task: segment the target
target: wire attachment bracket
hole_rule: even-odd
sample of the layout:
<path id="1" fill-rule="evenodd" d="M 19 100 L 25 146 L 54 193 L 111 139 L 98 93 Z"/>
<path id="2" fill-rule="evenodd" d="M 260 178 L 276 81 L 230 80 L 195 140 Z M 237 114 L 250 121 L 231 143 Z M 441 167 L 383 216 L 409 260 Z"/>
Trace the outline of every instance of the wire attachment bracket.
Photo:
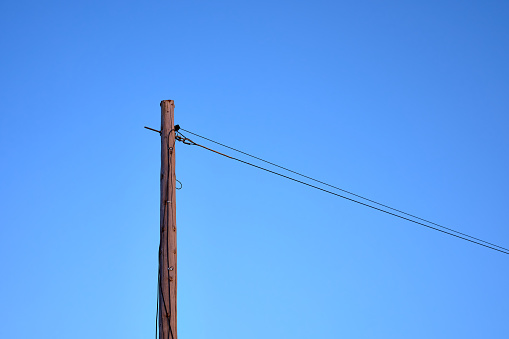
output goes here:
<path id="1" fill-rule="evenodd" d="M 176 140 L 181 142 L 187 145 L 197 145 L 196 143 L 189 139 L 181 136 L 180 135 L 176 135 L 175 138 Z"/>

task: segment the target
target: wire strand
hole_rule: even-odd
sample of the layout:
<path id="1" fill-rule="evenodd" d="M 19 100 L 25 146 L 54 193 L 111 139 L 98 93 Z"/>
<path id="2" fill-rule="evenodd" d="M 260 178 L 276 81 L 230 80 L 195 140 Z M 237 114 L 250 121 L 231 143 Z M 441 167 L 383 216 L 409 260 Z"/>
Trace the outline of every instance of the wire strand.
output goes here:
<path id="1" fill-rule="evenodd" d="M 494 246 L 487 245 L 487 242 L 480 240 L 481 242 L 467 238 L 468 237 L 473 238 L 467 235 L 467 237 L 453 233 L 448 231 L 425 224 L 383 209 L 345 196 L 311 184 L 302 181 L 285 175 L 268 169 L 248 162 L 225 154 L 220 153 L 211 149 L 191 141 L 192 140 L 186 139 L 192 143 L 189 145 L 195 145 L 223 156 L 239 162 L 276 175 L 313 188 L 330 194 L 370 208 L 382 212 L 416 224 L 450 235 L 463 240 L 506 254 L 509 254 L 509 250 L 503 250 L 501 246 L 494 245 Z M 453 232 L 460 233 L 455 231 Z"/>
<path id="2" fill-rule="evenodd" d="M 159 308 L 159 268 L 158 270 L 158 274 L 157 291 L 156 307 L 156 311 L 155 328 L 155 339 L 158 339 L 158 326 Z"/>
<path id="3" fill-rule="evenodd" d="M 261 161 L 284 170 L 305 178 L 313 181 L 327 186 L 346 193 L 364 200 L 394 211 L 428 223 L 474 240 L 479 241 L 492 246 L 503 250 L 509 253 L 509 249 L 492 243 L 458 231 L 431 221 L 403 211 L 378 202 L 357 194 L 308 176 L 292 170 L 248 153 L 226 145 L 213 140 L 182 128 L 179 129 L 203 139 L 240 153 L 250 157 Z"/>

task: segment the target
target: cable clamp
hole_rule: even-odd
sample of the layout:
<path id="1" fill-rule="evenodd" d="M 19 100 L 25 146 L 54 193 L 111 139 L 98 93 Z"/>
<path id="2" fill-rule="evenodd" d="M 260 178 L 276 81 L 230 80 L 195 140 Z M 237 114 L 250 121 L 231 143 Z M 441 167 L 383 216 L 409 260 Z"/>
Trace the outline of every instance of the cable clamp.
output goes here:
<path id="1" fill-rule="evenodd" d="M 183 137 L 177 135 L 176 137 L 175 135 L 175 138 L 176 140 L 181 142 L 187 145 L 196 145 L 196 143 L 195 143 L 191 140 L 187 138 Z"/>

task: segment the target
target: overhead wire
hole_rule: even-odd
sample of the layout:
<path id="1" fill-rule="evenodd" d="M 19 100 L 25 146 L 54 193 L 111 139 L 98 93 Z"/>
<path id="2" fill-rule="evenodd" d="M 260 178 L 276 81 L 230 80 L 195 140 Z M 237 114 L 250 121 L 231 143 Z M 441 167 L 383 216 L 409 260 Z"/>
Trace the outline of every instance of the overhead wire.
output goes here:
<path id="1" fill-rule="evenodd" d="M 182 130 L 193 135 L 221 146 L 232 150 L 258 160 L 279 168 L 305 178 L 324 185 L 346 193 L 364 200 L 394 211 L 408 216 L 425 222 L 444 229 L 448 230 L 460 235 L 465 236 L 470 238 L 504 250 L 509 252 L 509 249 L 469 235 L 423 218 L 417 216 L 392 207 L 382 203 L 373 200 L 352 192 L 319 180 L 282 166 L 274 163 L 240 150 L 221 143 L 195 133 L 180 127 L 180 130 Z"/>
<path id="2" fill-rule="evenodd" d="M 157 292 L 156 305 L 156 311 L 155 328 L 155 339 L 158 339 L 158 326 L 159 308 L 159 273 L 158 274 Z M 159 268 L 158 271 L 159 272 Z"/>
<path id="3" fill-rule="evenodd" d="M 383 209 L 369 204 L 328 190 L 305 182 L 268 169 L 248 162 L 219 152 L 194 142 L 179 131 L 180 137 L 177 137 L 177 140 L 183 142 L 184 144 L 198 146 L 215 153 L 239 162 L 267 172 L 293 181 L 307 186 L 330 194 L 370 208 L 399 218 L 452 236 L 505 254 L 509 254 L 509 250 L 505 248 L 454 230 L 435 224 L 445 229 L 441 229 L 424 223 Z M 201 137 L 207 140 L 247 155 L 247 153 L 240 151 L 219 143 L 207 138 Z M 182 128 L 179 129 L 189 133 L 198 136 L 198 135 Z M 403 212 L 405 214 L 421 220 L 425 220 Z M 268 161 L 252 156 L 253 157 L 268 163 Z M 273 164 L 274 165 L 283 168 L 281 166 Z M 294 173 L 294 171 L 288 170 Z"/>

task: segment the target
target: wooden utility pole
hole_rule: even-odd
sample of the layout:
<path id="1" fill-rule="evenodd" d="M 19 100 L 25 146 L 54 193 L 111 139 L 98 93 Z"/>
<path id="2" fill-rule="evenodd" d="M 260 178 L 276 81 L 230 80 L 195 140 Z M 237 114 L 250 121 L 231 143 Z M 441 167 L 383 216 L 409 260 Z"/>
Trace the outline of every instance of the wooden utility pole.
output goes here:
<path id="1" fill-rule="evenodd" d="M 177 339 L 177 253 L 176 230 L 176 204 L 175 149 L 174 110 L 174 100 L 164 100 L 160 102 L 161 110 L 161 164 L 160 187 L 160 235 L 159 258 L 159 310 L 158 314 L 159 326 L 159 339 Z"/>

